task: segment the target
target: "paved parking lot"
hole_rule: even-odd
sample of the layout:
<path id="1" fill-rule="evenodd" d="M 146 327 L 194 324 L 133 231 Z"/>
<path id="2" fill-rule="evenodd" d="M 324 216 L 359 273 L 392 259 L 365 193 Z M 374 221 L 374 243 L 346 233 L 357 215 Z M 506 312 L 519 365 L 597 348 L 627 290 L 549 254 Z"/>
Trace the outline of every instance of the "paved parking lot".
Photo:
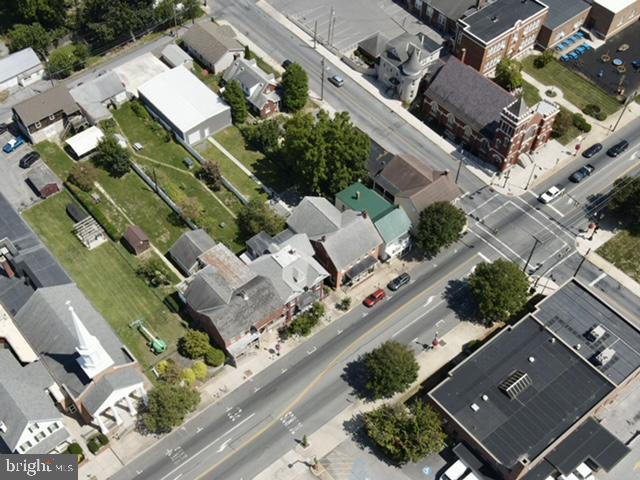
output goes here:
<path id="1" fill-rule="evenodd" d="M 30 169 L 21 169 L 18 164 L 20 159 L 32 150 L 31 145 L 26 143 L 14 152 L 7 154 L 0 150 L 0 161 L 2 165 L 2 173 L 0 176 L 0 191 L 19 212 L 29 207 L 39 200 L 39 199 L 26 182 L 26 178 Z M 10 132 L 0 135 L 0 146 L 4 146 L 13 136 Z M 42 161 L 38 160 L 35 165 Z"/>
<path id="2" fill-rule="evenodd" d="M 317 20 L 317 36 L 326 42 L 331 16 L 331 7 L 335 12 L 335 25 L 332 44 L 342 52 L 346 52 L 354 48 L 361 41 L 373 34 L 379 32 L 391 39 L 407 30 L 412 33 L 423 32 L 439 43 L 443 39 L 433 30 L 426 26 L 415 17 L 391 0 L 351 0 L 339 2 L 334 0 L 267 0 L 270 5 L 312 33 Z"/>

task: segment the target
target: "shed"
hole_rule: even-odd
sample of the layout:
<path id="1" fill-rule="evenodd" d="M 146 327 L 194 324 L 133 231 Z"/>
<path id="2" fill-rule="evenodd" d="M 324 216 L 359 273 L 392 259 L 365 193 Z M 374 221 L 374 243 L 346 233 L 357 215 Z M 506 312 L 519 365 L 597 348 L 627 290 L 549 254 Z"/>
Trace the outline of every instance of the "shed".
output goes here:
<path id="1" fill-rule="evenodd" d="M 161 58 L 169 67 L 174 68 L 182 65 L 192 71 L 193 65 L 193 58 L 186 52 L 176 44 L 169 44 L 162 50 L 161 54 Z"/>
<path id="2" fill-rule="evenodd" d="M 93 126 L 85 130 L 70 138 L 65 142 L 74 157 L 78 159 L 94 151 L 104 136 L 102 130 L 97 127 Z"/>
<path id="3" fill-rule="evenodd" d="M 128 227 L 123 236 L 123 243 L 130 251 L 136 255 L 138 255 L 144 252 L 150 248 L 150 242 L 146 233 L 137 225 L 132 225 Z"/>
<path id="4" fill-rule="evenodd" d="M 27 178 L 27 181 L 40 197 L 44 199 L 60 191 L 60 183 L 58 179 L 49 168 L 44 165 L 38 165 L 30 172 Z"/>

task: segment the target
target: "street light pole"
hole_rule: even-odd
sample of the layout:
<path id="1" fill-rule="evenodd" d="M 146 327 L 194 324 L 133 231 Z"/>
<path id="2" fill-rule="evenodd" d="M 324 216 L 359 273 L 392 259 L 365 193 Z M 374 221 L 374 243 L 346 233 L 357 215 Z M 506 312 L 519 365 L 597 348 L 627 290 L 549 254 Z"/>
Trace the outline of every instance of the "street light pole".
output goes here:
<path id="1" fill-rule="evenodd" d="M 636 90 L 628 97 L 622 110 L 612 130 L 614 133 L 619 124 L 625 112 L 630 104 L 635 98 L 638 94 L 639 92 L 640 91 Z"/>
<path id="2" fill-rule="evenodd" d="M 523 269 L 523 272 L 526 272 L 528 266 L 530 262 L 538 243 L 541 243 L 538 238 L 534 236 L 533 239 L 534 237 L 535 242 L 530 253 L 525 265 Z"/>
<path id="3" fill-rule="evenodd" d="M 322 57 L 321 62 L 321 96 L 320 100 L 323 101 L 324 99 L 324 89 L 325 69 L 325 59 L 326 58 Z"/>
<path id="4" fill-rule="evenodd" d="M 460 159 L 457 170 L 454 183 L 457 184 L 463 163 L 463 155 L 461 150 L 460 152 Z"/>
<path id="5" fill-rule="evenodd" d="M 535 171 L 537 167 L 535 164 L 534 164 L 530 175 L 528 179 L 527 183 L 525 187 L 525 190 L 528 190 L 529 187 Z"/>
<path id="6" fill-rule="evenodd" d="M 589 254 L 590 254 L 591 248 L 589 248 L 581 260 L 573 276 L 576 277 L 577 277 L 578 273 L 586 259 Z"/>
<path id="7" fill-rule="evenodd" d="M 314 26 L 314 39 L 313 37 L 314 43 L 314 50 L 316 49 L 317 41 L 317 21 L 316 19 Z"/>

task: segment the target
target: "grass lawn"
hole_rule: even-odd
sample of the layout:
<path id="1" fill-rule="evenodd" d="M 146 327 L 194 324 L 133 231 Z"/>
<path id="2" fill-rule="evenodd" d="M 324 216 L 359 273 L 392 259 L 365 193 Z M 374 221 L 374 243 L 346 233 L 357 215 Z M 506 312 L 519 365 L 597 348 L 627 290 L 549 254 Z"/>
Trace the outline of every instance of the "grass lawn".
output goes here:
<path id="1" fill-rule="evenodd" d="M 633 235 L 627 231 L 622 231 L 598 249 L 597 253 L 634 279 L 635 281 L 640 282 L 640 235 Z"/>
<path id="2" fill-rule="evenodd" d="M 205 69 L 201 66 L 194 61 L 193 67 L 193 71 L 196 76 L 204 83 L 211 88 L 214 92 L 219 93 L 220 89 L 219 84 L 220 79 L 222 75 L 220 74 L 215 75 L 208 72 L 208 70 L 205 74 Z"/>
<path id="3" fill-rule="evenodd" d="M 529 56 L 522 61 L 524 70 L 543 84 L 556 86 L 562 90 L 564 98 L 582 110 L 587 104 L 597 104 L 608 116 L 621 108 L 621 104 L 615 99 L 607 94 L 604 90 L 565 67 L 559 62 L 554 60 L 541 69 L 535 68 L 533 64 L 534 56 Z"/>
<path id="4" fill-rule="evenodd" d="M 278 192 L 282 192 L 291 187 L 291 183 L 287 177 L 280 172 L 270 159 L 265 157 L 261 152 L 249 150 L 245 145 L 244 139 L 238 128 L 234 126 L 231 126 L 214 135 L 216 140 L 258 178 L 269 187 Z"/>
<path id="5" fill-rule="evenodd" d="M 537 88 L 533 85 L 523 80 L 523 95 L 525 103 L 529 106 L 533 106 L 542 100 L 541 96 Z"/>
<path id="6" fill-rule="evenodd" d="M 149 351 L 141 334 L 129 327 L 129 323 L 137 319 L 143 319 L 149 327 L 168 343 L 167 355 L 175 351 L 177 339 L 183 334 L 184 328 L 179 316 L 171 312 L 162 300 L 171 292 L 151 289 L 134 273 L 138 260 L 127 252 L 121 245 L 110 242 L 90 251 L 83 247 L 72 233 L 73 222 L 66 213 L 65 208 L 71 199 L 70 193 L 63 191 L 26 211 L 23 215 L 91 302 L 110 324 L 120 338 L 146 369 L 161 359 Z"/>
<path id="7" fill-rule="evenodd" d="M 170 209 L 133 171 L 120 178 L 110 177 L 103 169 L 98 169 L 98 181 L 101 185 L 131 220 L 142 228 L 149 236 L 151 240 L 161 251 L 166 252 L 182 233 L 188 228 L 176 222 Z M 44 142 L 37 145 L 37 149 L 41 154 L 48 166 L 62 178 L 66 178 L 75 161 L 56 145 L 48 142 Z M 129 223 L 119 210 L 115 207 L 104 197 L 98 207 L 118 229 L 122 234 Z"/>
<path id="8" fill-rule="evenodd" d="M 205 142 L 198 148 L 203 157 L 218 163 L 223 176 L 229 181 L 248 198 L 259 197 L 266 201 L 269 197 L 260 186 L 217 148 L 209 142 Z"/>
<path id="9" fill-rule="evenodd" d="M 557 138 L 556 138 L 562 145 L 566 145 L 575 140 L 578 136 L 582 134 L 582 132 L 578 129 L 575 126 L 571 125 L 565 134 Z"/>

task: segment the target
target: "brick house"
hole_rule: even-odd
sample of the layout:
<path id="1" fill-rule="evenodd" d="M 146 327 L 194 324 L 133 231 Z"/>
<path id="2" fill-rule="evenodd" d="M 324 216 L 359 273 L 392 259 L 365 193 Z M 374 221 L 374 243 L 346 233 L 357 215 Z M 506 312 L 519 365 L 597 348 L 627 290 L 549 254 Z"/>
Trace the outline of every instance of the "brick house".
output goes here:
<path id="1" fill-rule="evenodd" d="M 250 107 L 253 113 L 257 114 L 262 118 L 266 118 L 279 111 L 280 97 L 276 91 L 277 85 L 274 75 L 272 73 L 268 74 L 259 67 L 255 59 L 248 60 L 241 58 L 237 58 L 225 72 L 223 78 L 226 83 L 235 80 L 239 82 L 246 97 Z"/>
<path id="2" fill-rule="evenodd" d="M 583 0 L 544 0 L 544 2 L 549 8 L 548 14 L 538 34 L 537 43 L 543 49 L 551 48 L 577 32 L 585 23 L 588 17 L 591 8 L 590 4 Z"/>
<path id="3" fill-rule="evenodd" d="M 555 104 L 545 100 L 532 107 L 527 106 L 524 100 L 516 97 L 452 56 L 436 73 L 424 91 L 423 112 L 442 129 L 448 138 L 462 144 L 470 151 L 503 171 L 516 163 L 525 161 L 521 156 L 538 150 L 549 140 L 555 118 L 559 110 Z"/>
<path id="4" fill-rule="evenodd" d="M 484 7 L 488 0 L 405 0 L 405 6 L 426 24 L 443 33 L 454 36 L 457 30 L 457 24 L 458 20 Z"/>
<path id="5" fill-rule="evenodd" d="M 548 14 L 549 7 L 539 0 L 496 0 L 496 1 L 468 16 L 459 20 L 454 49 L 455 55 L 465 63 L 473 67 L 484 75 L 492 75 L 498 63 L 504 58 L 517 58 L 532 50 L 541 28 Z"/>
<path id="6" fill-rule="evenodd" d="M 588 28 L 602 38 L 607 38 L 619 32 L 640 18 L 640 0 L 593 0 L 591 9 L 586 24 Z"/>

